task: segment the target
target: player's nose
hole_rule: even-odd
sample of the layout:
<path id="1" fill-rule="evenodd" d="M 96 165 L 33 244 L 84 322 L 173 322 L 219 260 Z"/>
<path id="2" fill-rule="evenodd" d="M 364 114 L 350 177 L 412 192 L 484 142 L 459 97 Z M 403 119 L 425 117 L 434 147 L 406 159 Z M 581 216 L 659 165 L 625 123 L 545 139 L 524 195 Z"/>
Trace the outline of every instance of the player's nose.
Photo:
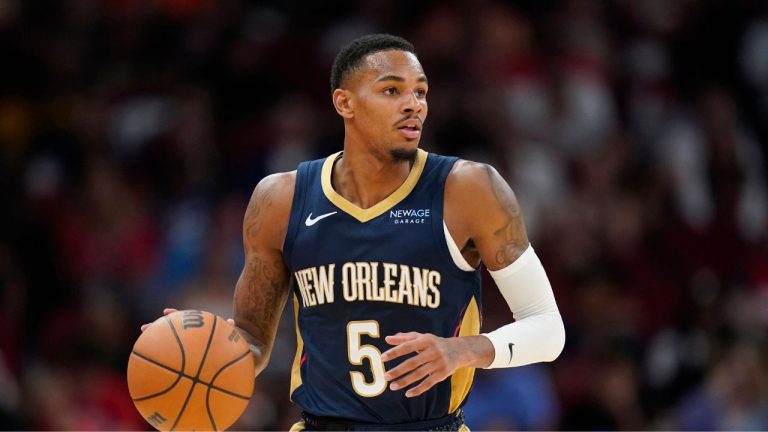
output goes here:
<path id="1" fill-rule="evenodd" d="M 418 97 L 415 92 L 410 92 L 405 96 L 405 100 L 402 109 L 403 113 L 419 113 L 423 111 L 424 105 Z"/>

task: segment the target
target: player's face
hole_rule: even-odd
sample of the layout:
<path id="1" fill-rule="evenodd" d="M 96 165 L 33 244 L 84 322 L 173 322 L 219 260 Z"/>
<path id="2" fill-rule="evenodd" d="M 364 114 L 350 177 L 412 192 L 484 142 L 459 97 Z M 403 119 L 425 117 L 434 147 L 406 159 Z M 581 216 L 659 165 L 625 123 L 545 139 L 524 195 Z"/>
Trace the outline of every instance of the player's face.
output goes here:
<path id="1" fill-rule="evenodd" d="M 354 126 L 366 141 L 376 146 L 380 151 L 388 153 L 396 160 L 411 160 L 415 157 L 428 109 L 426 97 L 428 89 L 427 79 L 419 62 L 414 54 L 397 50 L 390 50 L 367 55 L 365 66 L 357 73 L 350 86 L 351 96 L 354 103 Z"/>

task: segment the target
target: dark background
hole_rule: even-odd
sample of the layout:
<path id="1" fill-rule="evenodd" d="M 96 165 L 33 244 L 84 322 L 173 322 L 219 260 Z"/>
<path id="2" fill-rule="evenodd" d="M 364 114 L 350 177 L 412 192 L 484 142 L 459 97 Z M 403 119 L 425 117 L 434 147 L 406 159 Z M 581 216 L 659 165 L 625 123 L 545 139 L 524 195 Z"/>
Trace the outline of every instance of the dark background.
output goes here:
<path id="1" fill-rule="evenodd" d="M 43 1 L 2 0 L 0 10 L 0 427 L 8 429 L 147 429 L 131 404 L 124 378 L 127 359 L 140 325 L 159 316 L 163 307 L 200 308 L 231 317 L 231 294 L 242 264 L 241 221 L 251 190 L 265 174 L 294 169 L 298 162 L 342 149 L 343 125 L 330 104 L 328 77 L 333 56 L 342 45 L 365 32 L 391 32 L 413 41 L 430 81 L 430 113 L 422 143 L 425 149 L 493 164 L 512 185 L 521 203 L 531 239 L 550 276 L 567 329 L 567 348 L 555 363 L 478 373 L 466 414 L 471 429 L 698 429 L 768 430 L 768 188 L 766 181 L 768 116 L 768 3 L 758 0 L 541 1 L 373 1 L 99 0 Z M 288 398 L 288 382 L 296 338 L 288 310 L 269 368 L 259 377 L 252 404 L 236 428 L 286 430 L 298 417 Z M 512 317 L 487 276 L 483 330 L 492 330 Z"/>

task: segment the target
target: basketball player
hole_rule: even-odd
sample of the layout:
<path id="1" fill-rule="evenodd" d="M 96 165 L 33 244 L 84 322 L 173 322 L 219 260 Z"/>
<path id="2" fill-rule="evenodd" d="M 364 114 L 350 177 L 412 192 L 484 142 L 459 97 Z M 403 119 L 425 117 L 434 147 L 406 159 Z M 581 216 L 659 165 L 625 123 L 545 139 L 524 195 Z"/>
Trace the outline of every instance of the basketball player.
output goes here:
<path id="1" fill-rule="evenodd" d="M 303 409 L 302 419 L 293 430 L 464 430 L 461 408 L 469 393 L 475 368 L 511 367 L 555 359 L 564 347 L 564 327 L 546 273 L 529 243 L 518 203 L 510 187 L 491 166 L 428 153 L 418 147 L 427 115 L 428 80 L 409 41 L 389 35 L 369 35 L 354 41 L 338 53 L 331 72 L 332 103 L 345 125 L 344 150 L 321 160 L 301 163 L 296 171 L 269 175 L 256 186 L 244 218 L 245 265 L 234 292 L 234 321 L 250 342 L 259 372 L 268 364 L 282 310 L 289 299 L 295 311 L 298 343 L 289 397 Z M 511 310 L 516 322 L 480 335 L 480 263 L 489 270 Z"/>

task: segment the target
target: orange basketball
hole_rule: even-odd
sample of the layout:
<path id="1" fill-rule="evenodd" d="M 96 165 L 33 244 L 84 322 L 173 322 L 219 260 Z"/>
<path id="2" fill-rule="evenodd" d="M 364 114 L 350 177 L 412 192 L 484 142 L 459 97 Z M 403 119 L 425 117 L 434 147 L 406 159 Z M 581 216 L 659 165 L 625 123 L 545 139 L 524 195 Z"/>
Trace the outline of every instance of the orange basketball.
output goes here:
<path id="1" fill-rule="evenodd" d="M 244 411 L 252 395 L 254 387 L 255 366 L 247 343 L 236 328 L 220 317 L 206 311 L 184 310 L 161 317 L 144 330 L 136 342 L 128 362 L 127 378 L 130 394 L 137 409 L 152 426 L 161 431 L 186 430 L 223 430 L 232 425 Z"/>

